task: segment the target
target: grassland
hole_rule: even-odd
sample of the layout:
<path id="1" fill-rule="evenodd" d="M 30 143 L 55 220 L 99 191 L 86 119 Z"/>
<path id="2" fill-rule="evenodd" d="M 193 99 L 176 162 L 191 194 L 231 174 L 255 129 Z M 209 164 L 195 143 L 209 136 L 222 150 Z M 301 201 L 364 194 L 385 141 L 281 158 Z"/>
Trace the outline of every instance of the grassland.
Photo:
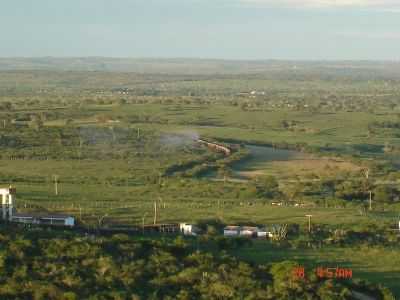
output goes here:
<path id="1" fill-rule="evenodd" d="M 214 206 L 219 200 L 239 204 L 238 210 L 225 208 L 224 217 L 229 221 L 237 220 L 230 215 L 249 215 L 256 221 L 265 222 L 270 208 L 253 215 L 252 207 L 240 208 L 240 203 L 258 203 L 253 195 L 245 196 L 242 192 L 248 187 L 245 183 L 229 186 L 216 182 L 171 178 L 158 178 L 168 166 L 206 156 L 206 149 L 196 149 L 193 144 L 169 143 L 169 137 L 182 134 L 261 145 L 297 145 L 296 152 L 262 150 L 254 153 L 251 159 L 233 166 L 233 170 L 249 175 L 272 175 L 285 180 L 314 175 L 318 177 L 334 177 L 340 173 L 357 173 L 356 177 L 360 177 L 360 168 L 383 161 L 395 168 L 396 152 L 385 152 L 384 148 L 387 144 L 396 149 L 400 144 L 400 136 L 396 129 L 371 130 L 371 124 L 382 122 L 396 122 L 400 108 L 396 105 L 397 85 L 380 77 L 369 81 L 355 79 L 358 71 L 354 71 L 354 79 L 348 81 L 337 72 L 331 79 L 314 76 L 310 69 L 305 70 L 296 77 L 287 76 L 287 69 L 283 67 L 264 74 L 228 75 L 213 75 L 209 73 L 194 75 L 183 74 L 179 75 L 93 72 L 23 71 L 7 71 L 1 73 L 0 103 L 11 103 L 12 107 L 1 111 L 0 116 L 6 126 L 2 130 L 3 139 L 18 137 L 22 145 L 14 146 L 3 143 L 3 158 L 0 162 L 3 184 L 13 183 L 18 186 L 21 203 L 31 205 L 60 202 L 59 207 L 65 209 L 72 204 L 84 206 L 83 215 L 91 215 L 96 202 L 111 203 L 133 207 L 124 211 L 125 220 L 138 220 L 160 196 L 170 203 L 181 203 L 180 198 L 201 199 L 190 202 L 209 203 L 212 207 L 208 209 L 190 207 L 190 212 L 174 209 L 160 217 L 169 220 L 181 220 L 180 214 L 194 221 L 218 212 Z M 41 129 L 16 128 L 11 120 L 29 119 L 31 123 L 33 117 L 41 119 Z M 29 158 L 9 160 L 15 154 L 28 156 L 33 153 L 42 155 L 45 160 Z M 54 196 L 54 174 L 59 177 L 60 195 Z M 358 213 L 357 204 L 349 214 L 349 218 Z M 35 197 L 30 196 L 29 189 L 38 191 Z M 294 215 L 298 214 L 296 208 L 287 208 Z M 377 178 L 385 173 L 381 170 L 374 174 Z M 114 213 L 115 219 L 122 219 L 122 214 Z M 164 186 L 159 188 L 160 180 Z"/>
<path id="2" fill-rule="evenodd" d="M 17 207 L 19 211 L 43 210 L 71 213 L 85 226 L 97 226 L 101 218 L 103 226 L 130 226 L 153 222 L 154 202 L 159 209 L 158 222 L 197 222 L 217 219 L 224 223 L 259 224 L 299 224 L 302 232 L 306 231 L 306 214 L 312 214 L 314 223 L 340 229 L 360 228 L 371 225 L 395 226 L 400 211 L 398 182 L 399 173 L 400 134 L 399 76 L 394 66 L 384 70 L 381 66 L 357 64 L 357 68 L 350 69 L 340 63 L 335 67 L 316 64 L 307 65 L 297 73 L 293 73 L 290 63 L 266 64 L 243 71 L 244 65 L 233 67 L 227 62 L 223 72 L 216 74 L 214 61 L 197 72 L 167 74 L 161 71 L 140 73 L 93 71 L 58 71 L 49 66 L 41 70 L 11 71 L 0 62 L 0 81 L 0 182 L 5 186 L 11 184 L 17 187 Z M 393 289 L 399 277 L 394 248 L 324 248 L 320 250 L 272 248 L 264 243 L 258 243 L 236 255 L 257 262 L 271 260 L 296 259 L 312 266 L 321 263 L 342 263 L 354 267 L 356 275 L 377 282 L 386 280 Z M 234 164 L 226 164 L 226 158 L 196 144 L 194 140 L 199 136 L 221 142 L 246 145 L 252 156 Z M 378 189 L 376 182 L 388 182 L 392 192 L 382 203 L 374 200 L 373 211 L 366 211 L 366 188 Z M 191 175 L 190 170 L 213 165 L 218 181 L 206 176 Z M 270 202 L 305 203 L 309 206 L 273 206 Z M 370 182 L 363 181 L 362 168 L 370 168 Z M 266 182 L 272 174 L 278 183 L 277 187 Z M 245 181 L 229 181 L 237 175 L 247 177 Z M 35 62 L 25 65 L 19 60 L 18 67 L 35 66 Z M 180 171 L 172 174 L 165 172 L 172 167 Z M 58 185 L 58 195 L 55 194 L 55 177 Z M 93 68 L 97 70 L 97 62 L 91 62 Z"/>
<path id="3" fill-rule="evenodd" d="M 354 277 L 366 280 L 378 284 L 383 284 L 391 289 L 395 295 L 400 295 L 400 287 L 398 283 L 398 278 L 400 271 L 400 263 L 398 255 L 399 248 L 370 247 L 366 246 L 352 247 L 325 247 L 317 249 L 284 249 L 276 247 L 264 241 L 257 241 L 251 247 L 243 248 L 239 251 L 233 253 L 237 256 L 248 261 L 255 263 L 268 263 L 281 261 L 290 258 L 304 266 L 309 275 L 314 272 L 317 267 L 334 268 L 338 267 L 343 268 L 352 268 Z"/>

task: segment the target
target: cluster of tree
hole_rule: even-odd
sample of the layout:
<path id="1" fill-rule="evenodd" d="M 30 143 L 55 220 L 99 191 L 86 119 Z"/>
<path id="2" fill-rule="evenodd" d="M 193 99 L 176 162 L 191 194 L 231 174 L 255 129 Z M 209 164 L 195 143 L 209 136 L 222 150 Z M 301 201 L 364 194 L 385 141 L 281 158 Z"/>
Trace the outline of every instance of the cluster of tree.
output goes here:
<path id="1" fill-rule="evenodd" d="M 348 173 L 342 173 L 336 173 L 334 177 L 317 176 L 308 178 L 311 180 L 305 182 L 297 181 L 282 187 L 282 192 L 285 194 L 291 190 L 295 190 L 297 196 L 301 195 L 308 196 L 319 196 L 320 202 L 324 199 L 335 200 L 344 200 L 348 202 L 362 201 L 363 202 L 369 200 L 370 196 L 375 203 L 381 205 L 388 203 L 394 203 L 400 201 L 400 191 L 395 183 L 399 175 L 395 171 L 386 176 L 379 177 L 380 182 L 371 179 L 362 178 L 363 175 L 358 172 Z"/>
<path id="2" fill-rule="evenodd" d="M 400 192 L 397 187 L 390 185 L 374 185 L 370 184 L 360 181 L 342 181 L 344 182 L 339 182 L 332 187 L 335 197 L 351 201 L 357 200 L 364 201 L 368 200 L 370 196 L 369 194 L 371 191 L 371 197 L 376 204 L 383 205 L 386 203 L 391 203 L 398 202 L 400 198 Z"/>
<path id="3" fill-rule="evenodd" d="M 312 227 L 312 231 L 306 234 L 299 230 L 291 230 L 287 240 L 288 244 L 295 248 L 308 247 L 317 248 L 322 247 L 325 245 L 336 245 L 343 246 L 356 245 L 379 246 L 383 247 L 392 246 L 396 246 L 400 241 L 400 237 L 395 230 L 387 230 L 392 227 L 394 229 L 394 224 L 365 224 L 358 228 L 350 228 L 342 229 L 332 226 L 321 224 L 319 224 Z M 291 225 L 291 228 L 296 228 L 296 225 Z"/>
<path id="4" fill-rule="evenodd" d="M 260 198 L 268 198 L 266 199 L 280 198 L 280 200 L 283 196 L 283 193 L 279 186 L 279 184 L 277 180 L 274 176 L 267 176 L 265 177 L 257 177 L 253 180 L 249 182 L 247 189 L 247 194 L 248 192 L 249 196 Z"/>
<path id="5" fill-rule="evenodd" d="M 382 128 L 387 128 L 394 129 L 392 128 L 399 129 L 400 127 L 400 122 L 396 121 L 382 121 L 380 122 L 374 122 L 371 124 L 370 125 L 371 127 Z"/>
<path id="6" fill-rule="evenodd" d="M 302 142 L 292 143 L 284 141 L 280 142 L 259 141 L 257 140 L 242 140 L 231 138 L 219 138 L 219 140 L 224 142 L 227 143 L 241 145 L 249 145 L 260 146 L 276 148 L 276 149 L 289 150 L 304 151 L 306 152 L 317 151 L 318 147 L 312 147 L 307 144 L 308 143 Z"/>
<path id="7" fill-rule="evenodd" d="M 281 125 L 284 129 L 289 130 L 295 127 L 299 124 L 299 122 L 294 120 L 282 120 L 281 123 Z"/>
<path id="8" fill-rule="evenodd" d="M 160 153 L 166 153 L 162 143 L 158 134 L 152 130 L 138 130 L 134 128 L 124 128 L 117 126 L 98 127 L 90 126 L 75 126 L 49 127 L 45 126 L 39 130 L 35 127 L 29 126 L 25 126 L 21 128 L 2 128 L 0 125 L 0 147 L 2 148 L 1 159 L 101 159 L 124 159 L 141 155 L 158 157 Z M 182 153 L 183 149 L 176 148 L 173 154 Z"/>
<path id="9" fill-rule="evenodd" d="M 353 295 L 355 291 L 380 299 L 393 299 L 391 293 L 386 289 L 348 280 L 343 281 L 319 278 L 312 274 L 306 274 L 305 278 L 300 278 L 293 275 L 293 271 L 297 264 L 289 261 L 267 265 L 251 265 L 236 259 L 222 251 L 219 255 L 193 249 L 192 245 L 180 237 L 173 240 L 139 240 L 123 234 L 108 236 L 82 236 L 77 234 L 35 230 L 23 231 L 3 227 L 0 231 L 0 299 L 7 299 L 136 299 L 251 299 L 257 300 L 268 299 L 354 299 Z"/>
<path id="10" fill-rule="evenodd" d="M 232 175 L 230 167 L 236 163 L 244 161 L 250 157 L 250 153 L 244 148 L 239 148 L 227 157 L 220 153 L 206 154 L 199 158 L 194 158 L 187 161 L 182 161 L 173 164 L 167 167 L 164 171 L 164 176 L 179 175 L 184 177 L 193 178 L 204 176 L 204 175 L 213 171 L 217 171 L 220 177 L 226 178 Z"/>
<path id="11" fill-rule="evenodd" d="M 195 158 L 187 161 L 180 161 L 169 166 L 164 170 L 164 176 L 169 176 L 173 175 L 177 173 L 185 174 L 186 173 L 191 169 L 198 168 L 204 165 L 208 166 L 208 164 L 210 164 L 216 160 L 219 156 L 215 155 L 206 155 L 204 156 L 199 158 Z"/>

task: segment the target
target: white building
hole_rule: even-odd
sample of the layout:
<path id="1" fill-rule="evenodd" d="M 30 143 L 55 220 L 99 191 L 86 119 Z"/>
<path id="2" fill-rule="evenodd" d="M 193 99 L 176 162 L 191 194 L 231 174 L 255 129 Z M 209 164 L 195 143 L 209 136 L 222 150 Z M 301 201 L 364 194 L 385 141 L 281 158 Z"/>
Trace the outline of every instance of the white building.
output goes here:
<path id="1" fill-rule="evenodd" d="M 64 226 L 68 226 L 72 227 L 75 225 L 75 221 L 74 217 L 67 215 L 49 215 L 33 213 L 24 214 L 20 213 L 16 213 L 15 208 L 14 210 L 16 199 L 16 189 L 11 187 L 7 188 L 0 188 L 1 210 L 1 219 L 7 221 L 22 223 L 33 224 L 55 225 Z"/>
<path id="2" fill-rule="evenodd" d="M 240 232 L 240 226 L 226 226 L 224 229 L 224 236 L 239 236 Z"/>
<path id="3" fill-rule="evenodd" d="M 11 221 L 12 219 L 14 207 L 16 191 L 16 189 L 11 187 L 7 188 L 1 188 L 0 190 L 1 206 L 2 211 L 1 215 L 1 219 Z"/>
<path id="4" fill-rule="evenodd" d="M 265 228 L 261 228 L 257 233 L 257 237 L 260 238 L 272 238 L 273 236 L 273 234 L 269 229 Z"/>
<path id="5" fill-rule="evenodd" d="M 31 213 L 27 214 L 17 213 L 13 215 L 12 220 L 14 222 L 30 224 L 55 225 L 53 226 L 68 226 L 72 227 L 75 225 L 75 221 L 74 217 L 67 215 L 51 215 L 35 214 Z"/>
<path id="6" fill-rule="evenodd" d="M 251 237 L 256 237 L 259 230 L 259 228 L 258 227 L 242 226 L 240 230 L 240 236 Z"/>
<path id="7" fill-rule="evenodd" d="M 226 226 L 224 229 L 224 236 L 230 236 L 232 237 L 237 236 L 253 238 L 271 238 L 273 237 L 273 233 L 269 230 L 266 228 L 261 228 L 253 226 Z"/>
<path id="8" fill-rule="evenodd" d="M 260 238 L 264 238 L 266 239 L 268 235 L 268 234 L 265 230 L 261 230 L 257 232 L 257 237 Z"/>
<path id="9" fill-rule="evenodd" d="M 184 223 L 180 223 L 180 232 L 184 234 L 185 235 L 197 235 L 197 230 L 195 226 L 191 224 Z"/>

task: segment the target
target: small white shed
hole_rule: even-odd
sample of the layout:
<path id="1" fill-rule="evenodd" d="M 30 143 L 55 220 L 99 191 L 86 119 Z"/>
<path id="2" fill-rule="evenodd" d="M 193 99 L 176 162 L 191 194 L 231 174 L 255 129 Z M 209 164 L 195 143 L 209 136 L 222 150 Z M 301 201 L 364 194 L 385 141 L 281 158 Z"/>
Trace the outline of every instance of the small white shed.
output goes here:
<path id="1" fill-rule="evenodd" d="M 264 238 L 264 239 L 268 238 L 272 238 L 273 236 L 273 234 L 269 229 L 265 228 L 261 228 L 257 233 L 257 237 L 260 238 Z"/>
<path id="2" fill-rule="evenodd" d="M 179 228 L 180 228 L 180 232 L 184 234 L 185 235 L 197 235 L 196 231 L 196 227 L 194 225 L 185 223 L 180 223 Z"/>
<path id="3" fill-rule="evenodd" d="M 240 226 L 226 226 L 224 229 L 224 236 L 239 236 L 240 232 Z"/>
<path id="4" fill-rule="evenodd" d="M 243 226 L 240 230 L 240 236 L 251 237 L 256 237 L 259 230 L 259 228 L 257 227 Z"/>

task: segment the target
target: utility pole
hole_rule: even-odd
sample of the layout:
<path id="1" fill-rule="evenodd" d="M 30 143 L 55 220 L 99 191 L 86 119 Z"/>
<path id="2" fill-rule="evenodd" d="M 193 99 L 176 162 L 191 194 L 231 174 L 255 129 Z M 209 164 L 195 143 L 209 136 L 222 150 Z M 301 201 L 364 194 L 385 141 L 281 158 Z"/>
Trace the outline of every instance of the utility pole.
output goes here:
<path id="1" fill-rule="evenodd" d="M 307 218 L 308 216 L 308 230 L 310 234 L 311 232 L 311 219 L 312 215 L 306 215 Z"/>
<path id="2" fill-rule="evenodd" d="M 137 128 L 137 138 L 139 141 L 140 137 L 140 128 Z"/>
<path id="3" fill-rule="evenodd" d="M 373 192 L 369 191 L 369 210 L 372 211 L 372 193 Z"/>
<path id="4" fill-rule="evenodd" d="M 79 205 L 79 213 L 80 221 L 82 221 L 82 208 L 80 204 Z"/>
<path id="5" fill-rule="evenodd" d="M 79 136 L 79 154 L 78 152 L 79 157 L 79 161 L 81 160 L 82 152 L 83 140 L 81 136 Z"/>
<path id="6" fill-rule="evenodd" d="M 55 195 L 58 196 L 58 180 L 59 176 L 57 175 L 53 175 L 54 181 Z"/>
<path id="7" fill-rule="evenodd" d="M 369 192 L 369 211 L 372 211 L 372 192 L 371 190 L 367 191 Z M 366 168 L 365 170 L 364 168 L 364 174 L 366 178 L 367 183 L 368 183 L 370 170 L 368 169 L 370 168 Z"/>
<path id="8" fill-rule="evenodd" d="M 369 168 L 365 168 L 367 169 L 364 169 L 364 173 L 367 180 L 369 177 L 369 172 L 370 172 Z"/>
<path id="9" fill-rule="evenodd" d="M 112 135 L 112 139 L 114 143 L 116 141 L 116 137 L 115 133 L 114 128 L 113 126 L 108 127 L 110 128 Z"/>
<path id="10" fill-rule="evenodd" d="M 157 201 L 154 201 L 154 219 L 153 224 L 156 225 L 157 223 Z"/>
<path id="11" fill-rule="evenodd" d="M 400 215 L 399 213 L 398 220 L 398 229 L 400 235 Z"/>
<path id="12" fill-rule="evenodd" d="M 400 231 L 400 219 L 398 224 L 399 228 L 399 233 Z"/>

